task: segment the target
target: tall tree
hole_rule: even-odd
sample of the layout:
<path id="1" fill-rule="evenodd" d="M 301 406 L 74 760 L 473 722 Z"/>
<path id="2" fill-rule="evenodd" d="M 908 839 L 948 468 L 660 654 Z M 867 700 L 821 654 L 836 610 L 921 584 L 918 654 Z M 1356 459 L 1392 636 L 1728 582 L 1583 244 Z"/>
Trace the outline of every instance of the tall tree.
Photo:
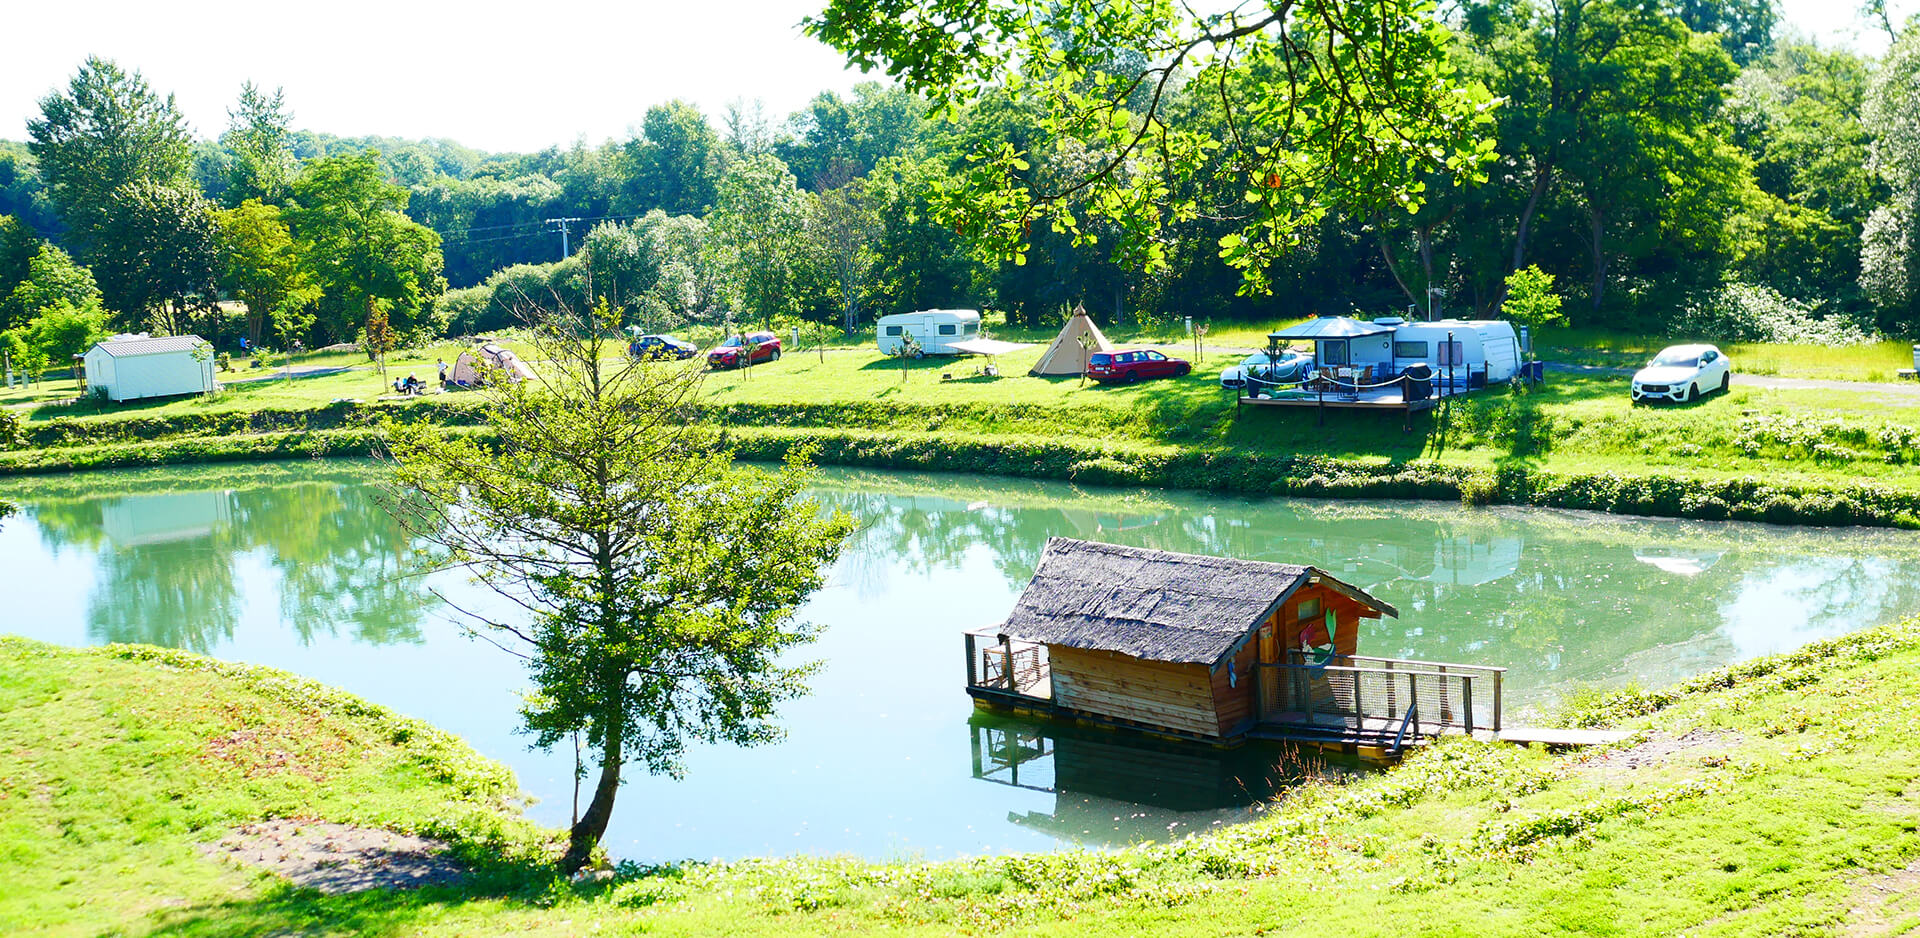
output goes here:
<path id="1" fill-rule="evenodd" d="M 247 306 L 247 339 L 257 348 L 268 335 L 272 320 L 303 309 L 321 295 L 296 252 L 292 235 L 278 208 L 250 198 L 235 208 L 216 212 L 221 260 L 220 285 Z"/>
<path id="2" fill-rule="evenodd" d="M 1479 138 L 1491 101 L 1483 88 L 1458 78 L 1447 57 L 1451 34 L 1423 0 L 1350 3 L 1333 0 L 1266 0 L 1209 13 L 1163 0 L 1062 4 L 1041 0 L 986 4 L 967 0 L 834 0 L 805 27 L 864 69 L 879 67 L 947 113 L 987 99 L 1031 107 L 1040 145 L 1067 140 L 1087 154 L 1078 171 L 1037 179 L 1035 153 L 1005 140 L 985 140 L 968 151 L 960 184 L 940 198 L 941 216 L 1000 258 L 1019 263 L 1040 221 L 1082 243 L 1098 237 L 1084 222 L 1108 223 L 1118 257 L 1136 269 L 1166 268 L 1166 226 L 1207 213 L 1233 220 L 1218 242 L 1222 256 L 1242 271 L 1248 289 L 1265 290 L 1269 265 L 1328 215 L 1419 204 L 1426 174 L 1444 167 L 1472 179 L 1493 147 Z M 1170 122 L 1167 108 L 1181 94 L 1212 95 L 1227 118 L 1220 133 Z M 1184 185 L 1204 172 L 1208 185 Z"/>
<path id="3" fill-rule="evenodd" d="M 104 243 L 91 251 L 92 267 L 108 305 L 127 325 L 149 326 L 168 334 L 184 334 L 196 328 L 196 317 L 214 310 L 217 301 L 218 233 L 211 202 L 187 186 L 142 179 L 121 187 L 112 194 L 113 213 L 97 229 Z"/>
<path id="4" fill-rule="evenodd" d="M 1887 200 L 1872 211 L 1862 234 L 1861 281 L 1865 293 L 1878 309 L 1883 324 L 1911 327 L 1920 324 L 1920 27 L 1908 30 L 1889 52 L 1872 81 L 1863 108 L 1863 123 L 1873 138 L 1870 167 L 1889 192 Z"/>
<path id="5" fill-rule="evenodd" d="M 40 116 L 28 120 L 29 147 L 65 223 L 81 241 L 84 259 L 93 262 L 90 252 L 110 246 L 102 242 L 104 227 L 115 211 L 114 194 L 125 186 L 144 181 L 169 186 L 186 180 L 191 158 L 190 133 L 171 96 L 159 97 L 138 72 L 128 73 L 111 61 L 90 56 L 69 82 L 66 91 L 51 93 L 40 101 Z"/>
<path id="6" fill-rule="evenodd" d="M 845 513 L 827 513 L 801 494 L 808 475 L 798 456 L 777 474 L 736 465 L 715 431 L 694 418 L 700 374 L 685 365 L 609 365 L 615 318 L 603 304 L 591 320 L 561 309 L 535 320 L 541 365 L 533 382 L 491 382 L 479 392 L 495 443 L 395 425 L 391 431 L 396 493 L 407 509 L 397 512 L 435 552 L 438 566 L 462 570 L 507 597 L 522 616 L 477 619 L 474 627 L 525 660 L 536 690 L 522 712 L 542 748 L 584 733 L 599 766 L 589 805 L 572 828 L 562 866 L 570 872 L 588 863 L 609 823 L 623 776 L 631 765 L 679 776 L 688 741 L 758 744 L 777 738 L 776 705 L 802 693 L 811 668 L 785 656 L 816 633 L 794 615 L 822 582 L 852 525 Z"/>
<path id="7" fill-rule="evenodd" d="M 872 276 L 876 261 L 874 250 L 884 232 L 880 215 L 862 179 L 846 179 L 820 193 L 810 204 L 813 217 L 807 227 L 825 258 L 842 311 L 842 328 L 850 336 L 857 328 L 872 291 Z"/>
<path id="8" fill-rule="evenodd" d="M 385 308 L 395 330 L 404 334 L 437 331 L 437 324 L 431 320 L 432 302 L 445 290 L 439 235 L 403 215 L 409 193 L 386 180 L 373 153 L 322 158 L 307 164 L 292 187 L 294 207 L 287 212 L 299 256 L 323 295 L 317 309 L 315 328 L 322 339 L 332 342 L 351 340 L 379 305 Z"/>
<path id="9" fill-rule="evenodd" d="M 228 111 L 229 125 L 220 141 L 233 157 L 227 167 L 228 177 L 224 200 L 228 206 L 237 206 L 250 199 L 276 206 L 285 200 L 299 167 L 292 151 L 290 125 L 292 114 L 285 106 L 283 89 L 277 88 L 270 94 L 249 81 L 244 83 L 237 104 Z"/>
<path id="10" fill-rule="evenodd" d="M 1859 234 L 1876 201 L 1876 182 L 1868 166 L 1868 135 L 1860 119 L 1869 76 L 1868 61 L 1846 49 L 1823 49 L 1809 42 L 1790 40 L 1744 70 L 1732 86 L 1726 108 L 1734 142 L 1753 160 L 1755 182 L 1765 195 L 1756 216 L 1749 220 L 1756 240 L 1738 266 L 1741 277 L 1794 297 L 1848 299 L 1859 292 Z"/>
<path id="11" fill-rule="evenodd" d="M 32 273 L 32 265 L 41 248 L 41 241 L 25 223 L 14 216 L 0 214 L 0 331 L 4 331 L 25 320 L 20 311 L 9 307 L 7 299 L 16 286 L 27 280 Z"/>
<path id="12" fill-rule="evenodd" d="M 595 225 L 583 240 L 577 256 L 582 258 L 591 294 L 604 297 L 621 313 L 623 321 L 632 320 L 641 307 L 642 299 L 659 278 L 659 257 L 643 244 L 638 221 L 630 226 L 608 221 Z"/>
<path id="13" fill-rule="evenodd" d="M 682 214 L 704 215 L 714 205 L 724 161 L 724 148 L 720 139 L 699 108 L 678 100 L 649 108 L 642 125 L 642 134 L 625 143 L 620 160 L 625 179 L 617 204 L 623 213 L 640 214 L 658 208 L 671 215 Z"/>
<path id="14" fill-rule="evenodd" d="M 807 220 L 807 199 L 784 163 L 770 153 L 739 160 L 730 167 L 721 184 L 718 204 L 709 220 L 714 244 L 720 246 L 746 309 L 759 314 L 768 329 L 774 315 L 796 311 L 798 302 L 791 289 Z"/>
<path id="15" fill-rule="evenodd" d="M 27 275 L 0 299 L 0 331 L 24 324 L 47 309 L 62 303 L 78 308 L 98 308 L 101 294 L 90 271 L 74 262 L 63 250 L 53 244 L 43 244 L 29 261 Z"/>

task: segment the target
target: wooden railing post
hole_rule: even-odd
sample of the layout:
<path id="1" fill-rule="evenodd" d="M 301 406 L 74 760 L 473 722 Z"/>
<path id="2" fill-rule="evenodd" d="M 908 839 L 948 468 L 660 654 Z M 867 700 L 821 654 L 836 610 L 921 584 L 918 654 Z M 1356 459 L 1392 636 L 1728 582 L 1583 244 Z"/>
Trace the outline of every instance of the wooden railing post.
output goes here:
<path id="1" fill-rule="evenodd" d="M 1465 726 L 1468 737 L 1472 736 L 1474 729 L 1473 694 L 1472 683 L 1472 676 L 1461 676 L 1463 705 L 1465 713 Z"/>
<path id="2" fill-rule="evenodd" d="M 1497 670 L 1493 672 L 1492 685 L 1492 730 L 1496 735 L 1502 730 L 1502 688 L 1503 672 Z"/>

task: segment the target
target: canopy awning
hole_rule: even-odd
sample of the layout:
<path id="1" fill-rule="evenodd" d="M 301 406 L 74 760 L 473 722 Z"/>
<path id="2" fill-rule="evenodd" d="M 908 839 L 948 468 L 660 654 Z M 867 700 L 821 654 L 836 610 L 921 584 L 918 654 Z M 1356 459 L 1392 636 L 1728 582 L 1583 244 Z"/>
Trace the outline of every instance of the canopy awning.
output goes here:
<path id="1" fill-rule="evenodd" d="M 1269 334 L 1269 338 L 1276 341 L 1283 339 L 1308 339 L 1317 340 L 1342 339 L 1394 332 L 1393 327 L 1344 317 L 1321 317 L 1300 323 Z"/>
<path id="2" fill-rule="evenodd" d="M 969 354 L 992 356 L 1031 347 L 1030 343 L 1017 343 L 983 338 L 948 344 L 947 348 Z"/>

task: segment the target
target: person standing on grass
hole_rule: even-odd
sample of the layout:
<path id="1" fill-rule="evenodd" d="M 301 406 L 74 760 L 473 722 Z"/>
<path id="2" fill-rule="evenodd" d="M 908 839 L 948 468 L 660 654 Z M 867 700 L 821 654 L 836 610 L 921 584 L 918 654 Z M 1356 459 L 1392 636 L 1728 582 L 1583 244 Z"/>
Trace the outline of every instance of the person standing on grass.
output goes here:
<path id="1" fill-rule="evenodd" d="M 448 374 L 447 367 L 444 360 L 436 360 L 437 365 L 439 385 L 443 388 L 447 385 L 448 379 Z"/>

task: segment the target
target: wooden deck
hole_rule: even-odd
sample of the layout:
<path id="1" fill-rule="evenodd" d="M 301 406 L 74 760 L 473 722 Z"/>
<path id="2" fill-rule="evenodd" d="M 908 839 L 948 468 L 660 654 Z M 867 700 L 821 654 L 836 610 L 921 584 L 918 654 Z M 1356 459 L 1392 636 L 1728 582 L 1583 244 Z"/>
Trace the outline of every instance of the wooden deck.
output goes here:
<path id="1" fill-rule="evenodd" d="M 1437 383 L 1432 386 L 1432 395 L 1423 399 L 1407 400 L 1403 386 L 1397 383 L 1388 386 L 1354 391 L 1344 391 L 1335 389 L 1282 391 L 1279 396 L 1250 396 L 1243 390 L 1238 398 L 1237 407 L 1311 408 L 1323 412 L 1329 410 L 1356 410 L 1382 412 L 1397 412 L 1403 415 L 1403 425 L 1410 427 L 1411 415 L 1434 409 L 1442 399 L 1471 393 L 1474 389 L 1461 385 L 1450 387 Z"/>
<path id="2" fill-rule="evenodd" d="M 1087 707 L 1068 706 L 1057 699 L 1047 647 L 1003 637 L 990 628 L 966 632 L 967 691 L 979 708 L 1117 729 L 1220 747 L 1232 747 L 1256 740 L 1318 745 L 1374 759 L 1392 760 L 1409 748 L 1455 733 L 1519 744 L 1563 748 L 1610 744 L 1627 738 L 1624 732 L 1503 726 L 1503 667 L 1347 655 L 1318 665 L 1291 651 L 1283 661 L 1255 664 L 1245 679 L 1253 681 L 1254 712 L 1234 726 L 1196 727 L 1163 706 L 1095 707 L 1112 696 L 1091 695 Z M 1137 684 L 1120 681 L 1117 693 Z"/>

